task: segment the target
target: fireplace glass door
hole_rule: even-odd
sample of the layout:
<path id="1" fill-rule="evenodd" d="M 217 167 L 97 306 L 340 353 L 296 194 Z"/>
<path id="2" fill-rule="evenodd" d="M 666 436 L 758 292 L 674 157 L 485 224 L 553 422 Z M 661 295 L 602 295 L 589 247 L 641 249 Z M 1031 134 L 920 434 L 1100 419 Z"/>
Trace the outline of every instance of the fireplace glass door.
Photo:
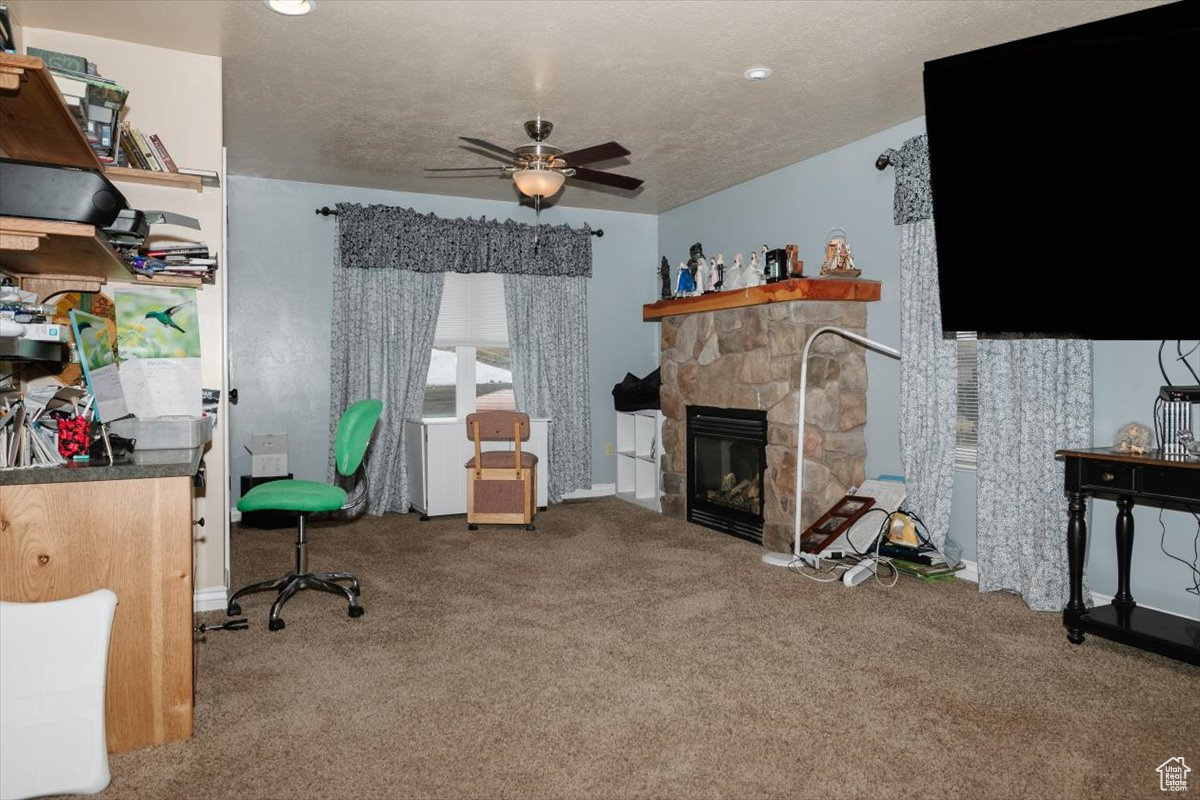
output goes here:
<path id="1" fill-rule="evenodd" d="M 688 520 L 753 541 L 761 542 L 762 535 L 766 429 L 766 412 L 740 409 L 723 409 L 689 406 L 687 419 L 688 449 Z"/>

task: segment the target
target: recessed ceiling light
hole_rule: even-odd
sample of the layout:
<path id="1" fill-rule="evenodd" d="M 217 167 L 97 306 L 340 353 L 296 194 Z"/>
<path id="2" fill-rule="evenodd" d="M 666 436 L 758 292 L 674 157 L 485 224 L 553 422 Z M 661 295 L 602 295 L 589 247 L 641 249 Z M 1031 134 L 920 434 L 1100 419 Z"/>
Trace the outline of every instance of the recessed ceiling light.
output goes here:
<path id="1" fill-rule="evenodd" d="M 264 3 L 273 11 L 280 14 L 291 16 L 298 16 L 310 13 L 315 7 L 315 0 L 264 0 Z"/>
<path id="2" fill-rule="evenodd" d="M 772 70 L 770 68 L 758 66 L 760 67 L 753 67 L 745 71 L 744 76 L 747 80 L 758 81 L 765 80 L 772 74 Z"/>

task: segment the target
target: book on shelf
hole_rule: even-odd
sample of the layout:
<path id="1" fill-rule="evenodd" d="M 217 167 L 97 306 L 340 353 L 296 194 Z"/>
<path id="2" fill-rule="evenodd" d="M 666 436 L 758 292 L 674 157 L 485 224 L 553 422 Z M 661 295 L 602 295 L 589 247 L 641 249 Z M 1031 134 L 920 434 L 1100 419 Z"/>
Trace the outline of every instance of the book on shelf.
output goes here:
<path id="1" fill-rule="evenodd" d="M 9 10 L 7 4 L 0 3 L 0 51 L 7 52 L 15 52 L 16 48 L 14 34 L 14 29 Z"/>
<path id="2" fill-rule="evenodd" d="M 46 67 L 53 70 L 67 70 L 87 74 L 89 70 L 89 63 L 87 59 L 81 56 L 33 47 L 26 47 L 26 54 L 40 58 Z"/>
<path id="3" fill-rule="evenodd" d="M 131 128 L 132 133 L 136 144 L 148 164 L 150 169 L 156 172 L 160 172 L 164 170 L 158 162 L 143 133 L 138 128 Z"/>
<path id="4" fill-rule="evenodd" d="M 157 134 L 153 134 L 149 137 L 151 147 L 153 148 L 160 163 L 167 172 L 178 173 L 178 168 L 168 152 Z"/>
<path id="5" fill-rule="evenodd" d="M 176 171 L 182 175 L 189 175 L 201 177 L 203 185 L 213 187 L 219 186 L 219 173 L 214 170 L 210 170 L 180 167 Z"/>

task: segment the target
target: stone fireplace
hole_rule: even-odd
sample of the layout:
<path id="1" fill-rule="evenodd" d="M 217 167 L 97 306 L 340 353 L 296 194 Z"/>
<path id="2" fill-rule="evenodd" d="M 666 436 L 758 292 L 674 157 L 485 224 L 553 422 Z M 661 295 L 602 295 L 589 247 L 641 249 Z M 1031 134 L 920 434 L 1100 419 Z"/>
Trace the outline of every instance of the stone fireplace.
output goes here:
<path id="1" fill-rule="evenodd" d="M 660 318 L 661 400 L 663 415 L 663 513 L 685 519 L 696 516 L 689 513 L 689 477 L 688 418 L 688 406 L 764 412 L 766 421 L 765 468 L 762 472 L 761 509 L 763 546 L 772 551 L 791 551 L 795 508 L 798 394 L 801 353 L 809 333 L 822 325 L 834 325 L 865 335 L 866 305 L 862 300 L 834 301 L 801 299 L 760 301 L 756 304 L 713 310 L 694 310 L 708 295 L 689 301 L 668 301 L 645 307 L 644 319 Z M 811 523 L 865 477 L 866 361 L 864 348 L 830 333 L 815 340 L 809 354 L 804 445 L 804 526 Z M 837 280 L 788 281 L 793 284 L 829 284 Z M 732 470 L 731 487 L 746 479 Z M 873 294 L 863 300 L 879 299 L 878 283 Z"/>

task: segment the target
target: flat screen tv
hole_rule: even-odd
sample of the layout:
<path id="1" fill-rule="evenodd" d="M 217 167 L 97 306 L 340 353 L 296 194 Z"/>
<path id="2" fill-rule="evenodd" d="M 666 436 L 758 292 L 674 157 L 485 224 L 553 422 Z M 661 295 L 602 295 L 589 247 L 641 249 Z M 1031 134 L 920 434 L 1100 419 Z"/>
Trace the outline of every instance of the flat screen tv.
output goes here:
<path id="1" fill-rule="evenodd" d="M 925 63 L 924 88 L 943 330 L 986 334 L 1117 339 L 1195 339 L 1200 337 L 1200 133 L 1196 120 L 1200 107 L 1200 3 L 1187 0 Z"/>

